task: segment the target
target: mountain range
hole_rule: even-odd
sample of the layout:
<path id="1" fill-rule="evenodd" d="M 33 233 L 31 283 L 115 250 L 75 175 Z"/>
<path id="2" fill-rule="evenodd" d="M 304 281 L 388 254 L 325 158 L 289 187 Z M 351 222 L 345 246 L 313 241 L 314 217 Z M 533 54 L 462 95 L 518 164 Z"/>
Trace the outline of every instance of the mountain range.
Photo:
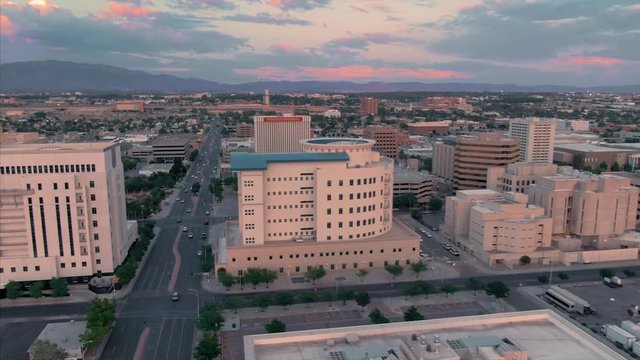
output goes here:
<path id="1" fill-rule="evenodd" d="M 199 92 L 226 93 L 244 93 L 253 92 L 260 93 L 267 89 L 272 93 L 312 92 L 361 93 L 399 92 L 561 92 L 588 92 L 629 93 L 640 92 L 640 85 L 578 87 L 572 86 L 550 85 L 523 86 L 510 84 L 460 83 L 385 82 L 377 82 L 357 83 L 345 81 L 270 81 L 236 84 L 226 84 L 194 78 L 184 78 L 162 74 L 154 74 L 101 64 L 89 64 L 61 61 L 48 60 L 0 64 L 0 93 L 80 92 L 92 94 L 137 93 L 143 92 L 154 93 L 176 93 Z"/>

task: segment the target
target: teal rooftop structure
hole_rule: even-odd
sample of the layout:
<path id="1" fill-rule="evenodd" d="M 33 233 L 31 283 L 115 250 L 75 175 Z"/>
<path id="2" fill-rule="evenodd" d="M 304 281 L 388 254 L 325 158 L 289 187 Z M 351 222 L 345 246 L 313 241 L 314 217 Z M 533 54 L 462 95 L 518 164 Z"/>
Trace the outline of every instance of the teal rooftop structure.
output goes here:
<path id="1" fill-rule="evenodd" d="M 349 157 L 346 152 L 323 153 L 310 152 L 298 153 L 250 153 L 234 152 L 230 154 L 231 172 L 242 171 L 247 171 L 266 170 L 269 163 L 284 163 L 307 162 L 345 162 L 349 161 Z"/>

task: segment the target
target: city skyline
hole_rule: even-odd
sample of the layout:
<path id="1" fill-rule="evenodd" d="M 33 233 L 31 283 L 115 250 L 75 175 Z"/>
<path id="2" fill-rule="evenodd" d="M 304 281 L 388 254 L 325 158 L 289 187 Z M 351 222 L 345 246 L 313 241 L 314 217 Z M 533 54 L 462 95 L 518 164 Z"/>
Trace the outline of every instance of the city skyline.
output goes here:
<path id="1" fill-rule="evenodd" d="M 390 6 L 383 1 L 281 0 L 128 0 L 83 2 L 71 0 L 2 1 L 0 20 L 0 63 L 51 59 L 112 65 L 155 73 L 164 73 L 230 83 L 266 80 L 377 81 L 468 82 L 472 83 L 505 82 L 523 85 L 554 84 L 583 86 L 629 84 L 640 77 L 640 28 L 640 4 L 633 1 L 491 1 L 443 1 L 427 0 L 399 1 Z"/>

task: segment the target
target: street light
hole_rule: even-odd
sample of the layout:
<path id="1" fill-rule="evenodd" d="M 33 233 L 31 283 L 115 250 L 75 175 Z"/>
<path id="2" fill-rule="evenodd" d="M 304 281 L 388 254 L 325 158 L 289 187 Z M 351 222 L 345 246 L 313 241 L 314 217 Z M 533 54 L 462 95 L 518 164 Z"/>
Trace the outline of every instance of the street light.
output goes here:
<path id="1" fill-rule="evenodd" d="M 199 298 L 199 292 L 195 289 L 191 288 L 187 290 L 195 292 L 196 296 L 197 304 L 197 317 L 199 320 L 199 303 L 200 305 Z"/>

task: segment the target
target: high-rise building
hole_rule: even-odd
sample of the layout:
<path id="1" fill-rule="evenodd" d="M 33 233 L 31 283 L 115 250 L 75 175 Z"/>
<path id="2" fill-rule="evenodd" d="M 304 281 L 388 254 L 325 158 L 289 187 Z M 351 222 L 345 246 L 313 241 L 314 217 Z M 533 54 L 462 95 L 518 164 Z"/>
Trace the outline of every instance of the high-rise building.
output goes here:
<path id="1" fill-rule="evenodd" d="M 254 125 L 249 123 L 239 123 L 237 124 L 236 125 L 236 137 L 242 138 L 249 137 L 253 137 L 254 135 Z"/>
<path id="2" fill-rule="evenodd" d="M 191 143 L 192 137 L 188 134 L 178 134 L 174 135 L 168 135 L 157 138 L 153 141 L 152 147 L 153 157 L 156 162 L 166 162 L 173 163 L 175 159 L 184 160 L 189 156 L 191 148 Z"/>
<path id="3" fill-rule="evenodd" d="M 509 130 L 512 137 L 519 139 L 521 144 L 520 149 L 520 162 L 543 163 L 552 163 L 555 139 L 556 125 L 555 119 L 531 118 L 521 118 L 519 119 L 511 119 L 509 123 Z"/>
<path id="4" fill-rule="evenodd" d="M 454 189 L 458 190 L 481 189 L 486 188 L 487 174 L 487 169 L 496 166 L 504 166 L 518 161 L 520 144 L 518 140 L 513 138 L 494 133 L 481 133 L 476 135 L 460 135 L 455 138 L 455 144 L 453 168 L 453 181 Z"/>
<path id="5" fill-rule="evenodd" d="M 453 182 L 456 137 L 452 136 L 449 136 L 440 141 L 433 143 L 432 170 L 433 174 L 449 182 Z"/>
<path id="6" fill-rule="evenodd" d="M 266 105 L 270 105 L 270 96 L 268 88 L 267 90 L 266 88 L 263 97 L 263 104 Z"/>
<path id="7" fill-rule="evenodd" d="M 399 160 L 398 141 L 399 134 L 397 128 L 390 126 L 383 126 L 376 125 L 372 126 L 368 126 L 364 129 L 363 138 L 375 140 L 374 148 L 381 151 L 382 155 L 389 157 L 395 160 Z"/>
<path id="8" fill-rule="evenodd" d="M 558 166 L 554 164 L 532 163 L 517 162 L 506 166 L 494 167 L 489 168 L 487 172 L 487 189 L 501 191 L 523 193 L 527 193 L 529 184 L 535 184 L 536 179 L 541 176 L 555 175 L 558 171 Z"/>
<path id="9" fill-rule="evenodd" d="M 235 275 L 250 267 L 265 267 L 290 275 L 302 275 L 309 266 L 323 266 L 327 271 L 346 269 L 381 267 L 388 263 L 405 264 L 419 260 L 420 237 L 405 225 L 392 220 L 393 182 L 393 160 L 372 150 L 375 141 L 363 139 L 339 138 L 320 138 L 301 141 L 304 152 L 280 154 L 231 153 L 231 169 L 238 175 L 239 222 L 228 222 L 224 246 L 219 246 L 215 267 L 218 272 L 221 268 Z"/>
<path id="10" fill-rule="evenodd" d="M 115 143 L 62 143 L 54 144 L 0 145 L 0 286 L 4 286 L 8 281 L 32 281 L 49 279 L 53 277 L 72 278 L 89 277 L 97 273 L 111 273 L 125 258 L 133 240 L 127 236 L 123 166 L 121 161 L 120 146 Z"/>
<path id="11" fill-rule="evenodd" d="M 273 153 L 302 152 L 301 140 L 312 138 L 310 116 L 254 116 L 254 125 L 256 148 L 256 153 Z"/>
<path id="12" fill-rule="evenodd" d="M 365 97 L 367 98 L 362 98 L 360 104 L 360 112 L 361 114 L 372 115 L 377 115 L 378 113 L 378 108 L 379 104 L 378 99 L 369 97 Z"/>

